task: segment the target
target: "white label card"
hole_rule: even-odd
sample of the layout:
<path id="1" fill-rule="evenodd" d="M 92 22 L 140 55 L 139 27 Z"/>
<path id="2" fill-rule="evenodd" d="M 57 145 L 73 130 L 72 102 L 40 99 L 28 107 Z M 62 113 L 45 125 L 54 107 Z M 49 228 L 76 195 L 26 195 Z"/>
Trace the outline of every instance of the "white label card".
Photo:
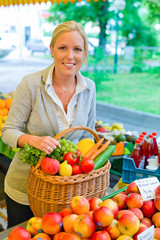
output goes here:
<path id="1" fill-rule="evenodd" d="M 153 225 L 138 235 L 137 238 L 139 240 L 153 240 L 154 238 L 154 225 Z"/>
<path id="2" fill-rule="evenodd" d="M 149 177 L 151 178 L 146 178 L 140 179 L 135 181 L 138 187 L 144 201 L 151 200 L 149 199 L 154 199 L 155 197 L 155 189 L 156 189 L 159 184 L 160 186 L 159 180 L 155 177 Z"/>

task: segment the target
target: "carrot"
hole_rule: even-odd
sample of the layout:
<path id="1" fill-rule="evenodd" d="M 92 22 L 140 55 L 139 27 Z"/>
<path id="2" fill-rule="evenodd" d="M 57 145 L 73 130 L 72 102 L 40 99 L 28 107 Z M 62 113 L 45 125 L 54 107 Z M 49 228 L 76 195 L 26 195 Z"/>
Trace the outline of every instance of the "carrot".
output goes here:
<path id="1" fill-rule="evenodd" d="M 85 154 L 84 153 L 84 157 L 86 157 L 90 158 L 91 155 L 94 154 L 94 153 L 100 146 L 103 142 L 104 140 L 104 138 L 100 138 L 102 139 L 99 139 L 97 143 Z"/>
<path id="2" fill-rule="evenodd" d="M 109 139 L 105 144 L 101 145 L 103 146 L 99 148 L 96 152 L 91 155 L 90 159 L 94 160 L 97 156 L 105 150 L 111 142 Z"/>

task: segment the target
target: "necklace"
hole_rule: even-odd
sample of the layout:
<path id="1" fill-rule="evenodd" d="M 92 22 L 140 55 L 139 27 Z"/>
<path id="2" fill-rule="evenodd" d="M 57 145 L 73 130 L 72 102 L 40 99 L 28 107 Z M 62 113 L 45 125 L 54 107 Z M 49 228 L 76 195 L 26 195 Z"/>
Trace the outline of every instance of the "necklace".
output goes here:
<path id="1" fill-rule="evenodd" d="M 65 105 L 68 106 L 69 101 L 68 92 L 70 91 L 73 86 L 72 83 L 68 89 L 66 89 L 59 84 L 56 80 L 53 81 L 64 91 L 65 95 Z M 73 82 L 74 82 L 74 81 L 73 80 Z"/>

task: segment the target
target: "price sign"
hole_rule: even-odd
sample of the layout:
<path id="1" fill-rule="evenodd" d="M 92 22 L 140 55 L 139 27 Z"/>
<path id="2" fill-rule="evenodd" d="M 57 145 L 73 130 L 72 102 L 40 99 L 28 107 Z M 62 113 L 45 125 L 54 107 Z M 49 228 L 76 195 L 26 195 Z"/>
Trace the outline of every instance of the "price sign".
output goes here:
<path id="1" fill-rule="evenodd" d="M 156 177 L 152 177 L 150 178 L 146 178 L 140 179 L 135 181 L 138 187 L 144 201 L 151 200 L 149 199 L 154 199 L 155 197 L 155 190 L 158 185 L 160 185 L 159 181 Z"/>
<path id="2" fill-rule="evenodd" d="M 137 238 L 139 240 L 153 240 L 154 238 L 154 225 L 153 225 L 138 235 Z"/>

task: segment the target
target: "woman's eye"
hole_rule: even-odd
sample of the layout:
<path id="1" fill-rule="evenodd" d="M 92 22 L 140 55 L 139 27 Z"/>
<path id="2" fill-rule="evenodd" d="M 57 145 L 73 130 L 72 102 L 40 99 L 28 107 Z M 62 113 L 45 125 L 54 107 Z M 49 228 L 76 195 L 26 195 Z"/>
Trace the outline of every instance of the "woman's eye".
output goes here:
<path id="1" fill-rule="evenodd" d="M 81 51 L 83 50 L 79 48 L 75 48 L 76 51 Z"/>
<path id="2" fill-rule="evenodd" d="M 60 50 L 64 50 L 66 48 L 64 47 L 59 47 Z"/>

